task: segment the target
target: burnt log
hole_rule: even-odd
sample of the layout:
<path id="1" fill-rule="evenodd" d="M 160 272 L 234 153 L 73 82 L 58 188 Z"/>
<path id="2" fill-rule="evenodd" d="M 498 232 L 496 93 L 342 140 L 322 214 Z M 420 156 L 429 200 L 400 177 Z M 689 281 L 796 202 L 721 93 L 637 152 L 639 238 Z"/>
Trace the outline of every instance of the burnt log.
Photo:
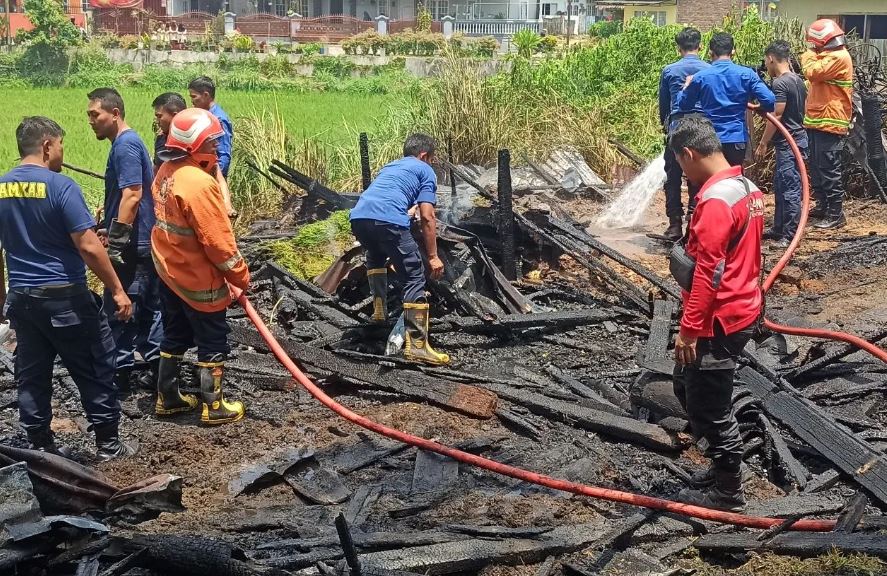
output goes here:
<path id="1" fill-rule="evenodd" d="M 769 551 L 775 553 L 803 557 L 812 557 L 829 553 L 834 550 L 845 552 L 865 554 L 887 559 L 887 536 L 879 534 L 864 534 L 856 533 L 850 534 L 830 532 L 823 533 L 788 532 L 776 536 L 765 542 L 759 541 L 754 533 L 718 534 L 703 535 L 693 545 L 702 552 L 730 553 L 742 553 L 752 551 Z"/>
<path id="2" fill-rule="evenodd" d="M 799 490 L 803 490 L 807 483 L 810 473 L 792 454 L 782 436 L 764 415 L 760 415 L 758 420 L 765 437 L 765 448 L 770 448 L 771 461 L 773 465 L 770 471 L 780 470 L 783 477 L 790 482 L 796 485 Z"/>

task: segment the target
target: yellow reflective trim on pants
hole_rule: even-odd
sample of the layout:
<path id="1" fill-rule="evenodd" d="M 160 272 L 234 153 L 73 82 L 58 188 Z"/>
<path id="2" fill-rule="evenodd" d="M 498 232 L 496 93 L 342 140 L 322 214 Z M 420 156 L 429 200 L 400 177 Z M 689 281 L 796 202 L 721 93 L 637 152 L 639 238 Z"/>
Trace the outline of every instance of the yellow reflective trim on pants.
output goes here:
<path id="1" fill-rule="evenodd" d="M 191 228 L 179 226 L 163 220 L 156 220 L 155 226 L 160 229 L 175 234 L 185 236 L 195 236 L 195 231 Z"/>
<path id="2" fill-rule="evenodd" d="M 214 264 L 216 268 L 223 272 L 228 271 L 234 268 L 237 264 L 243 260 L 242 256 L 238 251 L 230 258 L 223 262 L 218 264 Z"/>

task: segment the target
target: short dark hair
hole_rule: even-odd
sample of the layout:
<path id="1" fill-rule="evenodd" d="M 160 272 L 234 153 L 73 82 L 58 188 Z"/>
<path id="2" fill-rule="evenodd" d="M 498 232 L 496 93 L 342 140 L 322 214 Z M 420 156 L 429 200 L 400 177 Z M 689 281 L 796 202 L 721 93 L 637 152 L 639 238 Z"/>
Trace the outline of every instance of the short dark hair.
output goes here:
<path id="1" fill-rule="evenodd" d="M 125 109 L 122 97 L 116 89 L 107 87 L 98 88 L 88 93 L 88 97 L 89 101 L 99 101 L 103 110 L 110 112 L 117 108 L 122 118 L 125 118 Z"/>
<path id="2" fill-rule="evenodd" d="M 681 50 L 686 51 L 694 51 L 699 49 L 701 42 L 701 34 L 698 29 L 690 27 L 686 27 L 675 36 L 675 41 Z"/>
<path id="3" fill-rule="evenodd" d="M 65 132 L 58 123 L 51 119 L 43 116 L 30 116 L 23 118 L 16 130 L 16 137 L 18 149 L 21 158 L 36 153 L 46 139 L 64 138 Z"/>
<path id="4" fill-rule="evenodd" d="M 702 114 L 691 114 L 679 118 L 669 136 L 669 147 L 676 156 L 683 153 L 684 147 L 697 151 L 704 157 L 708 157 L 721 150 L 721 144 L 712 122 Z"/>
<path id="5" fill-rule="evenodd" d="M 734 50 L 734 40 L 731 34 L 724 32 L 718 32 L 713 35 L 708 44 L 709 49 L 716 57 L 731 56 Z"/>
<path id="6" fill-rule="evenodd" d="M 184 98 L 180 94 L 173 92 L 166 92 L 156 97 L 151 104 L 154 109 L 160 107 L 169 112 L 175 114 L 187 108 Z"/>
<path id="7" fill-rule="evenodd" d="M 411 156 L 417 156 L 421 153 L 424 152 L 430 155 L 434 154 L 436 147 L 436 142 L 431 136 L 421 133 L 416 133 L 411 135 L 404 141 L 403 152 L 404 157 Z"/>
<path id="8" fill-rule="evenodd" d="M 188 88 L 189 90 L 193 90 L 199 93 L 203 93 L 205 92 L 209 93 L 210 97 L 214 99 L 215 97 L 216 86 L 213 80 L 207 76 L 201 76 L 194 79 L 189 83 Z"/>
<path id="9" fill-rule="evenodd" d="M 773 56 L 777 61 L 782 62 L 790 61 L 792 53 L 791 46 L 788 41 L 782 40 L 776 40 L 767 47 L 765 51 L 765 55 Z"/>

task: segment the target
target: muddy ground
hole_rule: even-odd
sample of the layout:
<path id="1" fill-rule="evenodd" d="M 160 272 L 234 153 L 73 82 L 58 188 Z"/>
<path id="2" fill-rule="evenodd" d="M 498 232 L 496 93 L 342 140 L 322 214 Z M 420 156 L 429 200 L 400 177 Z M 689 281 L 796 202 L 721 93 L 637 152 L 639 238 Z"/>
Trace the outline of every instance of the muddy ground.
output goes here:
<path id="1" fill-rule="evenodd" d="M 291 446 L 313 449 L 321 461 L 368 440 L 357 427 L 333 415 L 302 390 L 268 390 L 252 385 L 247 373 L 232 373 L 227 395 L 246 402 L 247 417 L 238 423 L 214 429 L 199 426 L 197 413 L 160 420 L 153 413 L 152 392 L 136 389 L 123 403 L 125 437 L 139 444 L 139 453 L 131 459 L 97 466 L 111 482 L 123 486 L 162 471 L 184 477 L 184 513 L 168 515 L 121 531 L 207 535 L 236 543 L 261 560 L 294 552 L 286 549 L 258 549 L 286 539 L 311 537 L 330 533 L 334 514 L 307 503 L 284 483 L 234 497 L 228 483 L 247 467 Z M 330 383 L 325 387 L 343 404 L 388 426 L 448 444 L 472 443 L 489 458 L 578 481 L 666 497 L 673 496 L 685 485 L 659 462 L 668 457 L 690 473 L 707 464 L 695 447 L 680 454 L 657 454 L 639 446 L 528 415 L 543 431 L 541 439 L 530 439 L 495 419 L 478 420 L 392 395 Z M 379 484 L 382 494 L 368 510 L 361 531 L 416 531 L 456 524 L 488 524 L 512 527 L 575 525 L 581 523 L 611 524 L 638 511 L 630 507 L 563 494 L 460 465 L 457 481 L 431 493 L 416 493 L 411 486 L 416 449 L 405 449 L 342 477 L 349 491 Z M 847 205 L 848 227 L 834 232 L 808 231 L 797 257 L 768 297 L 768 310 L 776 320 L 803 325 L 837 327 L 857 333 L 869 334 L 884 323 L 884 246 L 835 254 L 849 237 L 887 234 L 887 206 L 852 200 Z M 530 338 L 508 339 L 452 334 L 436 339 L 437 347 L 454 356 L 454 369 L 484 375 L 514 374 L 515 365 L 539 372 L 549 363 L 584 380 L 636 369 L 636 351 L 645 340 L 644 323 L 634 322 L 610 330 L 599 324 L 559 333 L 560 342 Z M 694 568 L 705 574 L 750 574 L 885 573 L 880 562 L 865 558 L 845 569 L 842 557 L 785 565 L 775 558 L 700 558 L 692 549 L 662 560 L 664 566 Z M 664 230 L 663 199 L 659 194 L 639 229 L 619 232 L 593 230 L 600 239 L 660 273 L 667 274 L 666 248 L 644 234 Z M 90 465 L 93 449 L 75 392 L 64 387 L 55 391 L 55 430 L 61 443 L 76 446 L 76 458 Z M 661 519 L 636 535 L 631 545 L 655 557 L 677 535 L 692 535 L 693 525 L 670 520 L 664 533 L 657 532 Z M 541 281 L 595 288 L 585 272 L 565 261 L 557 272 L 547 267 Z M 753 458 L 749 461 L 760 477 L 748 487 L 752 501 L 763 501 L 783 495 L 783 491 L 762 478 L 761 463 Z M 0 410 L 0 438 L 21 443 L 15 408 Z M 535 574 L 536 566 L 487 567 L 488 576 Z M 821 354 L 823 344 L 797 340 L 797 361 Z M 585 565 L 597 561 L 600 551 L 590 550 L 566 558 Z M 881 400 L 868 416 L 887 425 L 887 404 Z M 832 492 L 843 499 L 851 495 L 855 488 L 841 484 Z M 824 470 L 821 460 L 803 460 L 813 473 Z M 395 519 L 391 510 L 420 509 Z M 768 251 L 767 266 L 774 264 L 780 254 Z"/>

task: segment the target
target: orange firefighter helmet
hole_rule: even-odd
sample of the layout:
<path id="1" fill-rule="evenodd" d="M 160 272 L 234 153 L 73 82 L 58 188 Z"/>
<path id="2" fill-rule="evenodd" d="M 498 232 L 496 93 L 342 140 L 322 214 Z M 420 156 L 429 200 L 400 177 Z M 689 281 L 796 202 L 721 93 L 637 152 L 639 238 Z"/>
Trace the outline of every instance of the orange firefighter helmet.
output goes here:
<path id="1" fill-rule="evenodd" d="M 170 125 L 169 133 L 163 150 L 157 154 L 162 161 L 178 160 L 190 155 L 207 170 L 215 165 L 216 157 L 215 153 L 201 152 L 201 148 L 205 142 L 217 139 L 224 134 L 223 128 L 219 120 L 212 114 L 205 110 L 197 108 L 188 108 L 176 114 Z"/>
<path id="2" fill-rule="evenodd" d="M 830 19 L 821 19 L 812 23 L 807 31 L 807 41 L 814 45 L 815 49 L 831 49 L 838 48 L 846 44 L 845 33 L 837 23 Z"/>

